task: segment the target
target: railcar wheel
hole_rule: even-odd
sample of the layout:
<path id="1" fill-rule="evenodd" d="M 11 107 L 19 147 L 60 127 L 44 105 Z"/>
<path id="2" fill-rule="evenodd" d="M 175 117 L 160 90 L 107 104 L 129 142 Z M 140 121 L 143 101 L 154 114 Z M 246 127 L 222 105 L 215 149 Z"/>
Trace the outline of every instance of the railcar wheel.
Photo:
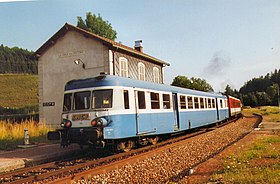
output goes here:
<path id="1" fill-rule="evenodd" d="M 134 142 L 130 140 L 122 142 L 121 141 L 118 145 L 118 148 L 116 148 L 120 151 L 129 152 L 134 146 Z"/>
<path id="2" fill-rule="evenodd" d="M 155 137 L 149 138 L 149 142 L 153 145 L 157 144 L 158 140 L 159 142 L 159 137 L 157 136 Z"/>

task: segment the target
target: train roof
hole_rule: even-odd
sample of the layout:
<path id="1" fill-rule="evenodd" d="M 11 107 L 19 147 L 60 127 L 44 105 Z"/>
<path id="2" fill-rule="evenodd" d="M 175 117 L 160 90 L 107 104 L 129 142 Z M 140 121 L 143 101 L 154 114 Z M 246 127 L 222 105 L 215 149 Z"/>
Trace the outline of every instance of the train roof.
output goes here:
<path id="1" fill-rule="evenodd" d="M 213 97 L 220 97 L 218 98 L 225 97 L 225 96 L 220 93 L 212 92 L 205 92 L 194 90 L 183 88 L 168 85 L 138 80 L 130 78 L 121 77 L 112 75 L 99 75 L 99 76 L 88 78 L 82 79 L 72 80 L 66 83 L 65 87 L 65 91 L 87 88 L 105 86 L 120 86 L 131 87 L 147 89 L 154 90 L 165 91 L 177 93 L 186 93 L 192 95 L 204 96 Z"/>

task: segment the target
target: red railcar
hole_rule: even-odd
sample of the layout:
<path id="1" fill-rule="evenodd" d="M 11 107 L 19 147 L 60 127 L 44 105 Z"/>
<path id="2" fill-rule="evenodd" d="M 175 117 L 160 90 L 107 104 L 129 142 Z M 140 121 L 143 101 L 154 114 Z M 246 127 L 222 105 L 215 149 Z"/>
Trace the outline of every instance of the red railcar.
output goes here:
<path id="1" fill-rule="evenodd" d="M 241 114 L 242 103 L 241 103 L 240 99 L 238 99 L 234 97 L 228 95 L 229 112 L 229 116 L 232 116 L 230 117 L 235 116 Z"/>

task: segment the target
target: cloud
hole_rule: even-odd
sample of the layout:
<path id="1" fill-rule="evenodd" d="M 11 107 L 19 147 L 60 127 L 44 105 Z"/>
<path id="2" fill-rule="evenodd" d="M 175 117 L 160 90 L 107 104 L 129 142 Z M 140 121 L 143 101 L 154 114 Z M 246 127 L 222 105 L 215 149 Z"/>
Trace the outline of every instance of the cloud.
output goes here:
<path id="1" fill-rule="evenodd" d="M 228 69 L 231 64 L 231 60 L 229 56 L 227 56 L 227 54 L 221 51 L 214 53 L 214 54 L 212 58 L 208 64 L 204 69 L 203 71 L 205 76 L 212 77 L 222 77 L 222 75 L 226 74 L 227 69 Z"/>

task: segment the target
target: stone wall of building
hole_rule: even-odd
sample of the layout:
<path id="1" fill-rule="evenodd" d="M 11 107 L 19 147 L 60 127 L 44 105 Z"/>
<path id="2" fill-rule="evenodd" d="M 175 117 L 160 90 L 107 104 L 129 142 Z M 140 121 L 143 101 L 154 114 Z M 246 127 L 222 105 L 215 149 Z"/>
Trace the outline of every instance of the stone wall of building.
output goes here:
<path id="1" fill-rule="evenodd" d="M 40 120 L 45 123 L 51 125 L 59 126 L 61 121 L 61 117 L 63 101 L 63 93 L 65 84 L 70 80 L 89 77 L 98 75 L 101 72 L 105 72 L 109 73 L 110 69 L 109 62 L 109 51 L 107 47 L 102 44 L 102 43 L 91 38 L 87 38 L 80 34 L 74 31 L 70 31 L 62 37 L 57 40 L 38 60 L 39 78 L 39 106 Z M 73 61 L 77 59 L 80 59 L 85 65 L 84 69 L 81 62 L 78 66 Z"/>

